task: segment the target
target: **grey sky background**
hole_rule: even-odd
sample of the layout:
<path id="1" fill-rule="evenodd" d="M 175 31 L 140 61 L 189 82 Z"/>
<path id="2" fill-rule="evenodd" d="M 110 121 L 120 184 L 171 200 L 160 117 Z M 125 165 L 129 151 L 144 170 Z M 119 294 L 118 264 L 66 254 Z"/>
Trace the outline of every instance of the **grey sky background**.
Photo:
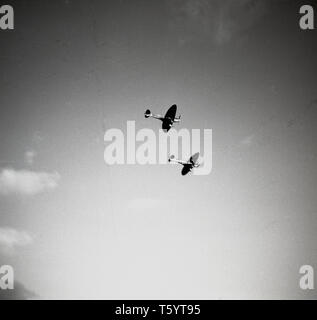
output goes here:
<path id="1" fill-rule="evenodd" d="M 301 291 L 298 286 L 300 266 L 308 263 L 317 268 L 316 231 L 317 223 L 316 170 L 317 62 L 316 31 L 299 30 L 299 8 L 310 1 L 207 1 L 203 0 L 123 1 L 19 1 L 10 1 L 15 10 L 15 31 L 0 32 L 0 89 L 0 263 L 14 266 L 18 285 L 14 297 L 46 298 L 149 299 L 153 298 L 234 299 L 291 299 L 316 298 L 316 292 Z M 164 165 L 137 165 L 107 166 L 103 158 L 105 129 L 126 127 L 126 120 L 135 120 L 137 129 L 146 128 L 158 129 L 160 124 L 143 116 L 146 107 L 161 114 L 175 102 L 183 119 L 178 128 L 213 128 L 213 172 L 207 176 L 181 176 L 179 167 Z"/>

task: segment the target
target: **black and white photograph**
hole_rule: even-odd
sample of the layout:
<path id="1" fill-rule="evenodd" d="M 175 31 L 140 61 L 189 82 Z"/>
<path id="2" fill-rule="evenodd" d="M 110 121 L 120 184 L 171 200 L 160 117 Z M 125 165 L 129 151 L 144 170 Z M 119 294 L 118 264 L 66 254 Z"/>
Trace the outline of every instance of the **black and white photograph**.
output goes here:
<path id="1" fill-rule="evenodd" d="M 0 300 L 101 300 L 122 301 L 113 310 L 113 315 L 136 315 L 149 318 L 153 313 L 198 316 L 202 310 L 197 300 L 316 300 L 317 238 L 317 1 L 304 0 L 6 0 L 0 4 Z M 178 304 L 158 304 L 155 310 L 142 305 L 144 301 L 184 301 Z M 139 301 L 139 309 L 128 304 L 128 300 Z"/>

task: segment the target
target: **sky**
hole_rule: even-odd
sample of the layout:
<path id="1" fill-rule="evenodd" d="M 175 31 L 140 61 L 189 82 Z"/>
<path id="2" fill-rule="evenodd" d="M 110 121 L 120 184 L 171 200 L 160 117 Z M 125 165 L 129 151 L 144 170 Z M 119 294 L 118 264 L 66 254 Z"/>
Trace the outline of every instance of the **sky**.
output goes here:
<path id="1" fill-rule="evenodd" d="M 15 292 L 0 292 L 0 298 L 41 299 L 317 299 L 316 291 L 304 291 L 299 288 L 299 267 L 309 264 L 317 268 L 316 232 L 317 222 L 316 171 L 317 61 L 316 30 L 304 31 L 299 28 L 299 7 L 312 1 L 216 0 L 132 0 L 62 0 L 7 1 L 15 10 L 15 30 L 0 31 L 0 56 L 0 265 L 9 264 L 15 269 Z M 126 131 L 127 121 L 136 121 L 136 129 L 149 128 L 157 132 L 161 125 L 156 120 L 143 118 L 147 108 L 162 114 L 175 102 L 182 117 L 177 129 L 212 129 L 212 174 L 180 176 L 180 167 L 165 164 L 149 165 L 107 165 L 104 160 L 104 132 L 113 127 Z"/>

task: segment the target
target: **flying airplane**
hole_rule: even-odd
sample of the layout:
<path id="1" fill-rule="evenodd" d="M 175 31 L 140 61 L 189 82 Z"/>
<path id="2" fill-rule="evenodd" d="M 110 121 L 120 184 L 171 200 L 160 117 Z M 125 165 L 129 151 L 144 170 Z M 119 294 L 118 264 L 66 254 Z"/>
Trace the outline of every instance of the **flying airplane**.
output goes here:
<path id="1" fill-rule="evenodd" d="M 149 109 L 145 111 L 145 118 L 147 118 L 151 117 L 162 121 L 162 129 L 166 132 L 168 132 L 170 130 L 174 123 L 179 123 L 180 121 L 180 116 L 178 117 L 176 117 L 177 108 L 176 103 L 169 108 L 164 117 L 160 115 L 152 114 L 150 110 Z"/>
<path id="2" fill-rule="evenodd" d="M 170 162 L 178 163 L 182 165 L 183 165 L 182 174 L 183 175 L 185 175 L 192 171 L 195 168 L 197 168 L 201 165 L 197 162 L 199 157 L 199 152 L 198 152 L 193 155 L 192 155 L 188 161 L 186 161 L 175 159 L 176 158 L 172 155 L 168 160 Z"/>

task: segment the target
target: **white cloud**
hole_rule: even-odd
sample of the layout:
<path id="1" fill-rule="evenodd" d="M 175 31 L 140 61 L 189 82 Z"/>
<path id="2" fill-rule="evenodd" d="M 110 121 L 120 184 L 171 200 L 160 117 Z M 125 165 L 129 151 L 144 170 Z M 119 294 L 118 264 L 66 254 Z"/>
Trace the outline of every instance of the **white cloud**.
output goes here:
<path id="1" fill-rule="evenodd" d="M 36 156 L 36 152 L 33 150 L 29 150 L 25 152 L 24 156 L 25 162 L 29 165 L 33 165 L 34 161 L 34 159 Z"/>
<path id="2" fill-rule="evenodd" d="M 15 229 L 6 227 L 7 228 L 0 228 L 0 250 L 4 252 L 5 253 L 10 254 L 14 252 L 17 247 L 21 247 L 26 246 L 32 243 L 33 241 L 33 237 L 26 232 L 24 231 L 19 231 Z"/>
<path id="3" fill-rule="evenodd" d="M 35 172 L 26 170 L 20 170 L 20 171 L 9 168 L 1 170 L 0 177 L 0 194 L 6 195 L 9 194 L 13 194 L 34 195 L 46 191 L 52 190 L 56 188 L 60 179 L 60 175 L 57 173 Z"/>
<path id="4" fill-rule="evenodd" d="M 14 281 L 14 290 L 0 290 L 0 300 L 27 300 L 39 298 L 38 295 L 26 288 L 23 284 L 18 281 Z"/>

